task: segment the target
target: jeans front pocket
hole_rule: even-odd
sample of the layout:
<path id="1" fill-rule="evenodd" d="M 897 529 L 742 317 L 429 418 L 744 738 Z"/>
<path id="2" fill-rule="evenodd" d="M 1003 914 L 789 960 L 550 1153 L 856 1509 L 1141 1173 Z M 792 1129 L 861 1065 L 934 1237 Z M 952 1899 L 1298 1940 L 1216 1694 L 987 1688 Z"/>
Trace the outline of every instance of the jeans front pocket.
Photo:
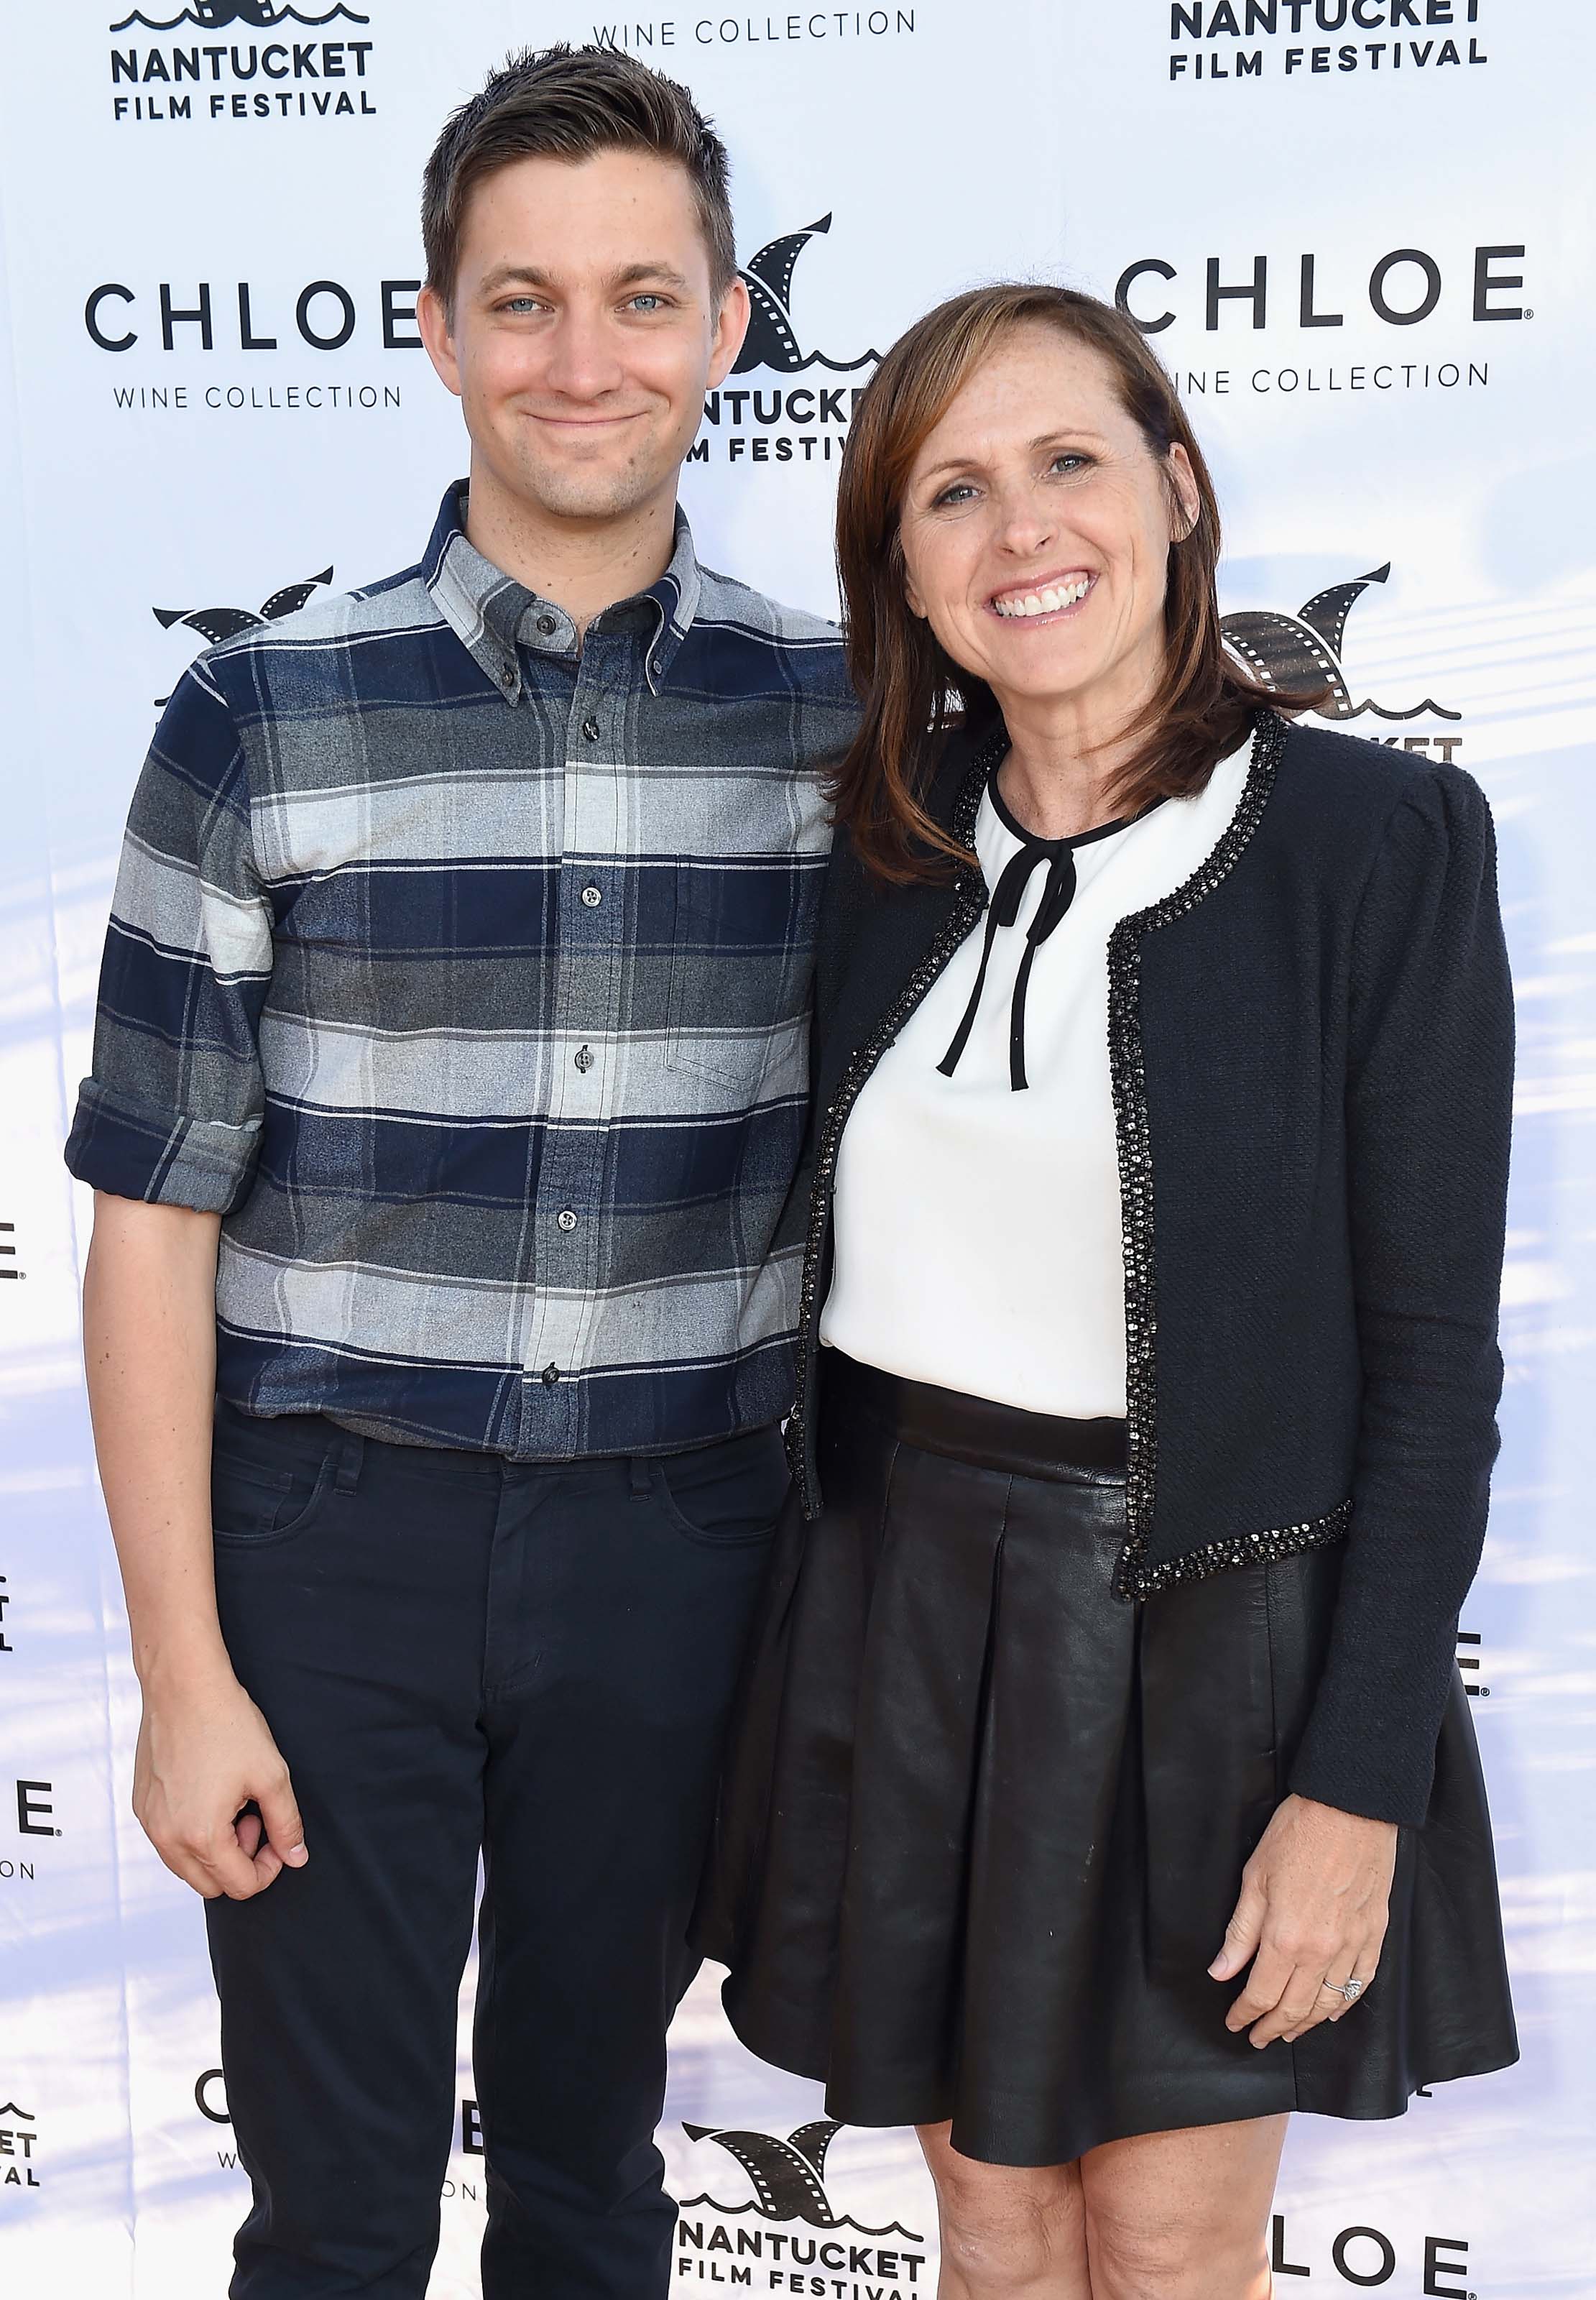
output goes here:
<path id="1" fill-rule="evenodd" d="M 218 1546 L 243 1547 L 286 1540 L 305 1530 L 318 1514 L 334 1478 L 340 1446 L 335 1437 L 318 1455 L 296 1446 L 293 1455 L 273 1460 L 270 1438 L 235 1442 L 219 1428 L 213 1436 L 211 1469 L 211 1511 L 213 1537 Z"/>
<path id="2" fill-rule="evenodd" d="M 650 1465 L 651 1486 L 658 1505 L 674 1529 L 698 1546 L 718 1548 L 741 1547 L 766 1542 L 772 1537 L 790 1482 L 778 1427 L 771 1424 L 709 1446 L 653 1460 Z"/>

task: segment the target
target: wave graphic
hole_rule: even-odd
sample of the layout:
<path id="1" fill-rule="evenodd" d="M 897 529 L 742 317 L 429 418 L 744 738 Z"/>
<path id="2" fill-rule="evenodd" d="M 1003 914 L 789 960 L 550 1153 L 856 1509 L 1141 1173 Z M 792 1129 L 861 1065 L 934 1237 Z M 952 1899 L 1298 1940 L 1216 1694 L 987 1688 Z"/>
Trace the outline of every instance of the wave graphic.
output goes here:
<path id="1" fill-rule="evenodd" d="M 1368 713 L 1389 721 L 1406 721 L 1428 714 L 1451 721 L 1460 721 L 1463 715 L 1460 712 L 1449 709 L 1428 698 L 1407 710 L 1387 709 L 1370 699 L 1340 712 L 1341 717 L 1350 719 Z"/>
<path id="2" fill-rule="evenodd" d="M 136 26 L 160 34 L 187 25 L 208 32 L 240 25 L 247 29 L 271 29 L 291 21 L 304 29 L 318 29 L 339 20 L 362 26 L 370 24 L 370 15 L 358 13 L 341 1 L 320 15 L 306 14 L 292 4 L 278 6 L 273 0 L 199 0 L 199 5 L 186 7 L 176 16 L 165 21 L 152 20 L 137 9 L 109 29 L 115 35 Z"/>
<path id="3" fill-rule="evenodd" d="M 736 2205 L 725 2204 L 706 2193 L 678 2200 L 678 2209 L 685 2211 L 705 2205 L 727 2218 L 761 2211 L 757 2201 L 752 2199 Z M 859 2234 L 877 2238 L 891 2235 L 902 2237 L 909 2242 L 918 2244 L 926 2241 L 922 2236 L 896 2222 L 879 2228 L 869 2227 L 844 2215 L 830 2224 L 835 2228 L 847 2228 Z"/>
<path id="4" fill-rule="evenodd" d="M 865 352 L 857 360 L 846 361 L 835 360 L 818 351 L 785 371 L 791 373 L 803 372 L 818 365 L 837 373 L 852 373 L 869 363 L 879 364 L 882 355 L 872 348 Z"/>

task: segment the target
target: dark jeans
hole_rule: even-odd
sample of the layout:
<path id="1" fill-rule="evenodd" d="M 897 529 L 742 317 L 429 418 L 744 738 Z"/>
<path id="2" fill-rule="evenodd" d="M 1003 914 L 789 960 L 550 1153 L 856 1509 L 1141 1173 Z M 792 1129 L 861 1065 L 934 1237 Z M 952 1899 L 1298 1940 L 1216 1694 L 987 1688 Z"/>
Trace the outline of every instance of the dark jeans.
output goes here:
<path id="1" fill-rule="evenodd" d="M 238 1676 L 262 1709 L 292 1772 L 311 1859 L 251 1901 L 207 1904 L 229 2105 L 254 2204 L 237 2238 L 233 2300 L 350 2295 L 409 2300 L 427 2288 L 455 2116 L 456 1995 L 470 1938 L 478 1852 L 485 1861 L 474 2071 L 486 2170 L 486 2300 L 650 2300 L 667 2292 L 674 2217 L 653 2137 L 664 2098 L 666 2026 L 696 1965 L 684 1940 L 709 1826 L 722 1730 L 786 1474 L 773 1427 L 670 1458 L 540 1465 L 363 1440 L 312 1414 L 264 1420 L 218 1404 L 212 1504 L 220 1624 Z"/>

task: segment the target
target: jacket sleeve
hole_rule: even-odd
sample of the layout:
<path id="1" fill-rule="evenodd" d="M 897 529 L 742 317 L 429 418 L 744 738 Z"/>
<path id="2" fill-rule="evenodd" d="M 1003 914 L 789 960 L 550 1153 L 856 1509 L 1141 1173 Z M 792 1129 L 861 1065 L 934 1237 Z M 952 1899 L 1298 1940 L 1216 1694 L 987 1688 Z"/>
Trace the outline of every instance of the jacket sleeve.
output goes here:
<path id="1" fill-rule="evenodd" d="M 129 1198 L 228 1213 L 246 1196 L 257 1155 L 264 1103 L 257 1029 L 272 964 L 271 912 L 254 859 L 245 764 L 229 706 L 204 661 L 186 671 L 165 710 L 135 788 L 121 853 L 100 975 L 90 1076 L 83 1080 L 64 1155 L 71 1172 L 95 1188 Z"/>
<path id="2" fill-rule="evenodd" d="M 1352 947 L 1347 1078 L 1348 1188 L 1362 1392 L 1351 1522 L 1327 1662 L 1289 1780 L 1292 1790 L 1345 1810 L 1417 1826 L 1426 1817 L 1439 1727 L 1454 1678 L 1458 1616 L 1482 1554 L 1502 1371 L 1497 1337 L 1509 1149 L 1514 1022 L 1512 992 L 1498 905 L 1492 823 L 1483 793 L 1461 770 L 1436 766 L 1398 804 L 1360 904 Z"/>
<path id="3" fill-rule="evenodd" d="M 852 904 L 849 897 L 858 871 L 845 832 L 838 832 L 828 857 L 816 928 L 816 957 L 811 996 L 809 1041 L 809 1109 L 800 1160 L 777 1225 L 772 1253 L 802 1246 L 807 1238 L 819 1130 L 824 1113 L 821 1098 L 829 1024 L 834 1015 L 838 988 L 851 946 Z"/>

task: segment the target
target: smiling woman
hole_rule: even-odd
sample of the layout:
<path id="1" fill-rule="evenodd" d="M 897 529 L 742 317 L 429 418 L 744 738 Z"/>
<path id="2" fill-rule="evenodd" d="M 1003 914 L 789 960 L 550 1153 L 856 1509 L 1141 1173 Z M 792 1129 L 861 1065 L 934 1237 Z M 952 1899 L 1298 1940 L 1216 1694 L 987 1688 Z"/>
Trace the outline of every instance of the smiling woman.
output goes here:
<path id="1" fill-rule="evenodd" d="M 857 411 L 839 489 L 836 547 L 847 606 L 850 659 L 866 715 L 836 782 L 838 809 L 863 857 L 893 879 L 925 875 L 928 858 L 910 861 L 912 839 L 951 852 L 921 804 L 927 775 L 949 726 L 991 712 L 993 678 L 1021 691 L 1089 696 L 1088 716 L 1117 738 L 1116 765 L 1103 789 L 1127 809 L 1196 787 L 1262 704 L 1299 711 L 1318 698 L 1266 691 L 1223 651 L 1215 588 L 1221 533 L 1213 480 L 1173 385 L 1135 325 L 1093 298 L 1058 288 L 1015 284 L 970 292 L 931 312 L 894 346 Z M 1050 563 L 1005 553 L 1002 524 L 1048 501 L 1061 514 Z M 942 587 L 950 620 L 945 638 L 918 585 Z M 1027 624 L 1022 658 L 991 628 L 996 622 Z M 1038 648 L 1028 628 L 1038 621 L 1055 638 Z M 1077 625 L 1060 643 L 1060 619 Z"/>
<path id="2" fill-rule="evenodd" d="M 777 2064 L 826 2082 L 831 2116 L 918 2126 L 940 2198 L 943 2300 L 1265 2300 L 1268 2210 L 1288 2112 L 1391 2118 L 1422 2084 L 1503 2067 L 1517 2055 L 1481 1769 L 1453 1654 L 1458 1610 L 1479 1558 L 1494 1427 L 1513 1024 L 1484 798 L 1462 771 L 1294 724 L 1222 646 L 1215 491 L 1173 387 L 1130 321 L 1083 295 L 1017 284 L 953 298 L 894 346 L 865 394 L 847 445 L 837 515 L 847 643 L 865 719 L 834 785 L 839 828 L 822 910 L 798 1402 L 786 1430 L 799 1494 L 779 1534 L 698 1938 L 731 1966 L 726 2005 L 744 2041 Z"/>

